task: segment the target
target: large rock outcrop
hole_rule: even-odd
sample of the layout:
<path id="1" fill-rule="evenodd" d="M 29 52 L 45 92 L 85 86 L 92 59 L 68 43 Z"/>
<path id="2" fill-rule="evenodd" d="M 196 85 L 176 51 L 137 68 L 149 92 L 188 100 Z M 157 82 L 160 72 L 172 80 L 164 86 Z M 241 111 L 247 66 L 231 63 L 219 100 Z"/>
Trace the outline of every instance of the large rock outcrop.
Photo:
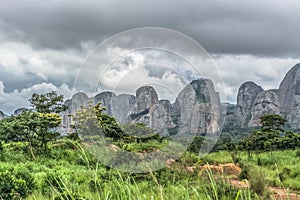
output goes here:
<path id="1" fill-rule="evenodd" d="M 171 108 L 172 108 L 170 103 L 169 100 L 160 100 L 159 102 L 150 108 L 151 126 L 154 129 L 159 133 L 164 136 L 169 136 L 168 128 L 173 128 L 175 125 L 172 120 L 171 112 Z"/>
<path id="2" fill-rule="evenodd" d="M 199 79 L 193 81 L 182 90 L 178 96 L 175 103 L 171 104 L 168 100 L 159 100 L 156 92 L 154 88 L 150 86 L 143 86 L 136 91 L 136 96 L 125 94 L 117 95 L 112 92 L 103 92 L 90 99 L 85 93 L 76 93 L 71 99 L 66 101 L 65 105 L 69 107 L 65 113 L 63 122 L 66 127 L 70 126 L 72 123 L 71 115 L 76 113 L 76 110 L 80 109 L 81 106 L 86 106 L 88 101 L 92 99 L 94 103 L 102 102 L 102 106 L 106 107 L 106 113 L 114 117 L 119 123 L 124 124 L 129 122 L 136 123 L 143 123 L 154 130 L 161 135 L 168 136 L 170 130 L 177 132 L 179 127 L 183 131 L 191 133 L 214 133 L 219 131 L 220 111 L 221 111 L 219 94 L 215 90 L 212 81 L 205 79 Z"/>
<path id="3" fill-rule="evenodd" d="M 113 96 L 112 101 L 112 114 L 119 123 L 124 124 L 129 122 L 129 118 L 130 112 L 133 108 L 135 103 L 135 97 L 134 95 L 124 94 L 119 94 L 121 95 Z"/>
<path id="4" fill-rule="evenodd" d="M 117 97 L 116 96 L 116 94 L 112 92 L 106 91 L 107 92 L 103 92 L 98 94 L 94 97 L 94 103 L 102 102 L 101 106 L 105 107 L 107 109 L 104 112 L 110 115 L 113 115 L 113 110 L 112 112 L 113 108 L 112 109 L 113 105 L 113 98 Z"/>
<path id="5" fill-rule="evenodd" d="M 151 116 L 150 113 L 150 108 L 157 104 L 158 102 L 158 96 L 155 90 L 152 86 L 143 86 L 136 91 L 136 96 L 135 103 L 130 115 L 130 120 L 133 122 L 140 122 L 145 124 L 150 127 L 153 127 L 151 122 L 152 122 Z"/>
<path id="6" fill-rule="evenodd" d="M 88 106 L 87 105 L 87 104 L 89 100 L 89 99 L 88 95 L 82 92 L 77 92 L 79 93 L 74 94 L 71 99 L 71 101 L 72 102 L 67 102 L 70 104 L 71 103 L 71 105 L 72 106 L 68 107 L 70 113 L 74 113 L 82 107 Z"/>
<path id="7" fill-rule="evenodd" d="M 293 129 L 300 129 L 300 76 L 300 64 L 297 64 L 288 72 L 282 81 L 279 87 L 279 94 L 280 110 L 282 114 L 286 117 L 289 123 Z"/>
<path id="8" fill-rule="evenodd" d="M 219 94 L 215 91 L 214 86 L 211 80 L 205 79 L 199 79 L 193 81 L 182 90 L 179 94 L 174 104 L 172 113 L 173 117 L 179 126 L 178 133 L 192 133 L 196 134 L 207 133 L 215 133 L 220 131 L 219 121 L 221 116 L 221 110 Z"/>
<path id="9" fill-rule="evenodd" d="M 251 119 L 251 114 L 255 100 L 258 95 L 263 89 L 255 83 L 251 81 L 249 81 L 244 83 L 240 86 L 240 87 L 238 91 L 237 100 L 237 116 L 240 122 L 241 127 L 248 127 L 249 120 Z"/>
<path id="10" fill-rule="evenodd" d="M 267 114 L 280 114 L 280 105 L 279 101 L 278 90 L 266 90 L 268 91 L 263 91 L 259 93 L 254 102 L 251 114 L 251 118 L 248 125 L 249 127 L 260 126 L 260 117 Z"/>

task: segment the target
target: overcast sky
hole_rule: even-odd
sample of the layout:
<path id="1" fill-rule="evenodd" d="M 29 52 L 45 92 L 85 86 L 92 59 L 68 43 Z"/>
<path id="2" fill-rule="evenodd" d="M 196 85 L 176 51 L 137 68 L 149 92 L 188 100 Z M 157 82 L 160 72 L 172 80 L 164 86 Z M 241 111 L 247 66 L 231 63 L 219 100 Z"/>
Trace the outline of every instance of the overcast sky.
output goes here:
<path id="1" fill-rule="evenodd" d="M 50 90 L 55 90 L 69 98 L 73 93 L 73 87 L 76 75 L 87 57 L 99 43 L 113 35 L 133 28 L 148 27 L 161 27 L 176 30 L 190 37 L 199 42 L 214 60 L 223 81 L 222 87 L 226 93 L 224 101 L 235 102 L 238 88 L 243 82 L 250 80 L 254 81 L 265 89 L 277 88 L 287 71 L 296 64 L 300 62 L 300 2 L 296 0 L 276 1 L 272 0 L 248 0 L 244 1 L 236 0 L 216 0 L 212 1 L 194 0 L 177 1 L 171 0 L 153 0 L 149 1 L 135 0 L 105 0 L 101 1 L 81 0 L 51 0 L 47 1 L 37 0 L 2 0 L 0 6 L 0 110 L 9 113 L 13 112 L 16 108 L 28 106 L 27 101 L 33 92 L 46 92 Z M 146 60 L 145 54 L 138 52 L 137 54 L 122 58 L 125 64 L 133 69 L 132 65 L 143 64 L 143 72 L 152 77 L 154 73 L 157 78 L 171 80 L 179 84 L 175 75 L 170 76 L 170 70 L 165 74 L 153 69 Z M 120 75 L 122 71 L 116 71 L 116 67 L 106 75 L 106 84 L 113 80 L 113 74 Z M 111 60 L 122 53 L 126 47 L 114 48 L 110 55 Z M 185 77 L 193 77 L 191 70 L 186 70 L 183 63 L 181 71 Z M 133 85 L 123 83 L 124 91 L 133 91 Z M 147 77 L 139 76 L 143 81 Z M 220 83 L 215 83 L 216 87 L 220 87 Z M 169 60 L 175 60 L 170 55 Z M 160 66 L 161 71 L 166 68 Z M 107 77 L 112 77 L 109 81 Z"/>

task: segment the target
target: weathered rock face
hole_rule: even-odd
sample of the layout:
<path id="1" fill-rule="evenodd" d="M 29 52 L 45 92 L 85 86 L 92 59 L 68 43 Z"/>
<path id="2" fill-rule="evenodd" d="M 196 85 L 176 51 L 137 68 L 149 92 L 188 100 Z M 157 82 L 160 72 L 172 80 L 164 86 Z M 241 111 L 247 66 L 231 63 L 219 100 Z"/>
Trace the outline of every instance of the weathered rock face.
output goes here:
<path id="1" fill-rule="evenodd" d="M 281 110 L 281 113 L 286 114 L 286 115 L 292 112 L 294 108 L 298 106 L 300 102 L 300 97 L 299 99 L 300 93 L 300 64 L 297 64 L 288 72 L 282 81 L 279 87 L 279 98 Z"/>
<path id="2" fill-rule="evenodd" d="M 67 109 L 62 115 L 62 120 L 63 120 L 62 122 L 65 127 L 70 127 L 72 123 L 72 113 L 73 115 L 72 106 L 72 100 L 69 99 L 65 101 L 64 104 L 66 107 L 67 105 Z M 76 112 L 75 110 L 74 112 Z"/>
<path id="3" fill-rule="evenodd" d="M 219 95 L 215 90 L 212 81 L 205 79 L 199 79 L 192 82 L 181 91 L 173 105 L 167 100 L 160 100 L 159 102 L 158 96 L 154 88 L 150 86 L 145 86 L 138 89 L 135 96 L 126 94 L 116 95 L 111 92 L 103 92 L 97 95 L 93 98 L 89 98 L 85 93 L 76 93 L 71 99 L 66 101 L 65 105 L 69 107 L 65 113 L 63 119 L 64 124 L 67 128 L 72 122 L 70 116 L 76 112 L 82 106 L 86 106 L 89 100 L 93 99 L 95 103 L 102 102 L 102 106 L 106 107 L 106 113 L 116 118 L 119 123 L 124 124 L 130 122 L 139 122 L 143 123 L 157 131 L 160 135 L 168 136 L 170 127 L 171 128 L 181 127 L 181 131 L 192 133 L 214 133 L 220 130 L 219 121 L 221 109 Z"/>
<path id="4" fill-rule="evenodd" d="M 153 128 L 152 123 L 150 112 L 150 108 L 158 103 L 158 97 L 156 92 L 154 88 L 150 86 L 143 86 L 136 91 L 136 97 L 134 106 L 131 112 L 130 117 L 129 119 L 133 122 L 140 122 L 145 124 L 148 126 Z"/>
<path id="5" fill-rule="evenodd" d="M 248 127 L 249 120 L 251 119 L 251 114 L 254 103 L 255 100 L 257 96 L 263 89 L 259 86 L 253 82 L 249 81 L 244 83 L 240 86 L 240 87 L 238 91 L 237 102 L 237 115 L 239 120 L 240 118 L 240 123 L 242 127 Z"/>
<path id="6" fill-rule="evenodd" d="M 222 112 L 224 119 L 224 125 L 223 130 L 225 130 L 225 131 L 230 129 L 235 128 L 240 126 L 240 123 L 237 114 L 237 105 L 228 103 L 223 103 L 222 106 Z"/>
<path id="7" fill-rule="evenodd" d="M 89 99 L 88 95 L 82 92 L 77 92 L 79 93 L 74 94 L 71 99 L 71 105 L 73 105 L 68 108 L 69 110 L 70 108 L 70 113 L 74 113 L 78 110 L 83 106 L 83 107 L 87 106 L 87 104 Z M 69 101 L 68 103 L 70 103 Z"/>
<path id="8" fill-rule="evenodd" d="M 264 91 L 260 92 L 255 101 L 253 105 L 252 111 L 251 114 L 251 118 L 248 125 L 249 127 L 260 126 L 260 117 L 267 114 L 280 114 L 280 106 L 278 92 L 277 90 L 266 90 L 268 91 Z"/>
<path id="9" fill-rule="evenodd" d="M 119 123 L 124 124 L 129 122 L 129 118 L 130 112 L 133 108 L 135 103 L 135 96 L 126 94 L 120 94 L 122 95 L 114 96 L 113 95 L 112 102 L 112 114 Z"/>
<path id="10" fill-rule="evenodd" d="M 110 115 L 113 115 L 112 107 L 113 105 L 113 98 L 117 97 L 116 96 L 116 94 L 112 92 L 110 92 L 106 91 L 108 92 L 103 92 L 99 94 L 97 94 L 94 98 L 94 103 L 102 102 L 101 106 L 105 107 L 107 109 L 104 112 Z"/>
<path id="11" fill-rule="evenodd" d="M 135 112 L 137 113 L 145 111 L 146 109 L 150 109 L 151 106 L 155 105 L 158 101 L 158 97 L 156 92 L 154 88 L 150 86 L 146 86 L 139 88 L 136 93 L 136 99 Z"/>
<path id="12" fill-rule="evenodd" d="M 293 129 L 299 129 L 300 127 L 300 111 L 299 113 L 300 107 L 300 64 L 297 64 L 288 72 L 282 81 L 279 88 L 279 92 L 280 110 L 282 114 L 282 115 L 286 116 L 287 119 L 289 124 L 290 124 Z"/>
<path id="13" fill-rule="evenodd" d="M 205 79 L 199 79 L 193 81 L 182 90 L 178 96 L 174 105 L 173 104 L 172 118 L 180 125 L 178 133 L 215 133 L 220 130 L 219 121 L 221 114 L 221 110 L 219 94 L 215 90 L 212 81 Z"/>
<path id="14" fill-rule="evenodd" d="M 150 108 L 151 125 L 153 129 L 157 131 L 160 134 L 164 136 L 169 136 L 168 130 L 166 129 L 174 127 L 175 125 L 172 120 L 171 113 L 171 105 L 169 101 L 167 100 L 160 100 L 159 102 Z"/>

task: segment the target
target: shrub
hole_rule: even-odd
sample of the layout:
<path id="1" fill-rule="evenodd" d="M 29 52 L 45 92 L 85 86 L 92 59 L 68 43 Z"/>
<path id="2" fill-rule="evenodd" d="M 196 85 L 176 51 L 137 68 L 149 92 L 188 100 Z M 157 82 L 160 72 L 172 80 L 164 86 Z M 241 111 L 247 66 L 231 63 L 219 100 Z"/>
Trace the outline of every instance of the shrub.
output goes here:
<path id="1" fill-rule="evenodd" d="M 247 179 L 247 181 L 250 177 L 250 167 L 247 165 L 245 165 L 242 169 L 242 170 L 238 177 L 239 177 L 240 181 L 241 180 Z"/>
<path id="2" fill-rule="evenodd" d="M 267 185 L 266 175 L 262 170 L 256 169 L 254 169 L 250 171 L 250 177 L 249 175 L 250 182 L 250 186 L 251 190 L 252 190 L 257 194 L 261 196 L 265 195 L 269 195 L 266 192 L 268 188 Z"/>
<path id="3" fill-rule="evenodd" d="M 5 171 L 0 172 L 0 198 L 5 200 L 16 199 L 26 198 L 29 192 L 29 190 L 27 186 L 26 181 L 20 178 L 18 178 L 11 172 L 7 170 Z"/>
<path id="4" fill-rule="evenodd" d="M 300 157 L 300 150 L 297 150 L 296 153 L 296 157 Z"/>

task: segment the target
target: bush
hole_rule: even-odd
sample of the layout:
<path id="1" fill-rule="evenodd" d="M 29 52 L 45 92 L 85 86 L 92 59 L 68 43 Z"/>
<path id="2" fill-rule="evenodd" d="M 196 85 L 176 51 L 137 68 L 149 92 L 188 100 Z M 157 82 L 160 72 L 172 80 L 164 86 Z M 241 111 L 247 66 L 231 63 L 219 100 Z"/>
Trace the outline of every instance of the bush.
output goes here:
<path id="1" fill-rule="evenodd" d="M 239 177 L 240 181 L 241 180 L 247 179 L 247 181 L 250 177 L 250 167 L 247 165 L 245 165 L 242 169 L 242 170 L 238 177 Z"/>
<path id="2" fill-rule="evenodd" d="M 19 199 L 26 198 L 29 192 L 29 190 L 27 186 L 26 181 L 20 178 L 18 178 L 10 171 L 7 170 L 5 171 L 0 172 L 0 198 L 3 199 L 7 200 L 14 199 Z"/>
<path id="3" fill-rule="evenodd" d="M 300 150 L 297 150 L 296 153 L 296 157 L 300 157 Z"/>
<path id="4" fill-rule="evenodd" d="M 250 186 L 251 190 L 252 190 L 257 194 L 261 196 L 270 195 L 265 191 L 268 191 L 266 176 L 266 175 L 262 170 L 256 169 L 254 169 L 250 171 L 250 178 L 249 176 L 250 182 Z"/>

